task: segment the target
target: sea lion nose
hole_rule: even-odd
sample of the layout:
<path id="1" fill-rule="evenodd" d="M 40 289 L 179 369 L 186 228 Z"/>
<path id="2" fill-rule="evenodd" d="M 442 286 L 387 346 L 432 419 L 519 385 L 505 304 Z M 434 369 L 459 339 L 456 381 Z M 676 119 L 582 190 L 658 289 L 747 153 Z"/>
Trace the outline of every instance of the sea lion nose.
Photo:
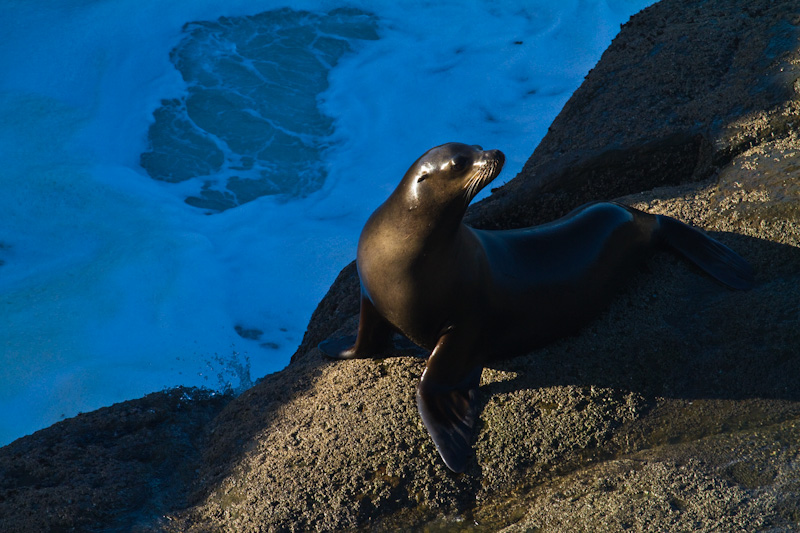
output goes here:
<path id="1" fill-rule="evenodd" d="M 472 145 L 472 149 L 473 147 L 474 149 L 482 151 L 484 149 L 479 145 Z"/>
<path id="2" fill-rule="evenodd" d="M 497 149 L 493 150 L 491 150 L 492 157 L 502 166 L 505 162 L 505 154 L 501 151 Z"/>

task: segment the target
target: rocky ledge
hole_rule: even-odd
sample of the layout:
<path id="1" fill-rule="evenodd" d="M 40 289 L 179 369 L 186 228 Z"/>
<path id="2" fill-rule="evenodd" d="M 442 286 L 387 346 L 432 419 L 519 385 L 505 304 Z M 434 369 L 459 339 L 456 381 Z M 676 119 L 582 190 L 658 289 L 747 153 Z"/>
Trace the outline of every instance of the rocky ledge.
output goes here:
<path id="1" fill-rule="evenodd" d="M 780 531 L 800 529 L 800 134 L 800 7 L 788 0 L 664 0 L 632 18 L 561 112 L 519 176 L 469 211 L 469 221 L 479 227 L 506 228 L 544 222 L 588 200 L 615 198 L 650 212 L 668 214 L 701 227 L 742 254 L 757 269 L 756 287 L 746 292 L 730 292 L 667 253 L 655 256 L 608 310 L 580 334 L 484 370 L 480 390 L 481 412 L 473 457 L 465 474 L 455 475 L 444 467 L 416 412 L 414 390 L 425 360 L 396 352 L 381 360 L 327 361 L 314 346 L 330 334 L 353 333 L 357 324 L 358 282 L 352 265 L 343 271 L 317 309 L 291 365 L 236 398 L 186 390 L 159 393 L 66 420 L 0 449 L 0 531 L 295 531 L 357 529 L 557 531 Z"/>

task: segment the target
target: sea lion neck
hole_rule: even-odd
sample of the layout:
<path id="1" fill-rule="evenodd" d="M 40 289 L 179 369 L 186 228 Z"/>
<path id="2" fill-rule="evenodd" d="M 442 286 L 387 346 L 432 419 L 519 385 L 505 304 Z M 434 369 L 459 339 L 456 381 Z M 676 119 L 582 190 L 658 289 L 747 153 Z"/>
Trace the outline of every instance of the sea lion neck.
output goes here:
<path id="1" fill-rule="evenodd" d="M 405 246 L 413 246 L 420 249 L 437 244 L 433 242 L 451 238 L 459 231 L 466 208 L 457 205 L 445 206 L 434 209 L 421 205 L 409 202 L 404 193 L 399 187 L 370 217 L 365 228 L 369 227 L 371 231 L 404 243 Z"/>

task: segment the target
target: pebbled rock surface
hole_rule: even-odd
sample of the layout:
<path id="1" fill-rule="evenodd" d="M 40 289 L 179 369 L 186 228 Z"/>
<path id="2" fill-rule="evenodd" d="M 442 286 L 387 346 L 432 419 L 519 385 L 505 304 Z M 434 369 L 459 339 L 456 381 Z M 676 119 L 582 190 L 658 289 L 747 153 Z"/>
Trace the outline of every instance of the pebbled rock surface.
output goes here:
<path id="1" fill-rule="evenodd" d="M 416 412 L 414 389 L 425 362 L 414 348 L 387 354 L 385 359 L 338 362 L 326 361 L 314 346 L 328 336 L 356 332 L 359 286 L 353 265 L 344 269 L 312 317 L 305 339 L 287 369 L 267 377 L 235 399 L 180 390 L 160 393 L 67 420 L 0 449 L 0 531 L 211 531 L 416 530 L 443 531 L 800 531 L 800 136 L 800 7 L 794 1 L 664 0 L 632 18 L 564 108 L 520 175 L 468 213 L 471 224 L 493 228 L 517 227 L 549 220 L 588 200 L 615 198 L 650 212 L 668 214 L 701 227 L 742 254 L 757 269 L 756 288 L 746 292 L 727 291 L 673 255 L 657 254 L 607 311 L 578 335 L 484 370 L 479 394 L 482 407 L 473 457 L 465 474 L 455 476 L 444 467 Z"/>

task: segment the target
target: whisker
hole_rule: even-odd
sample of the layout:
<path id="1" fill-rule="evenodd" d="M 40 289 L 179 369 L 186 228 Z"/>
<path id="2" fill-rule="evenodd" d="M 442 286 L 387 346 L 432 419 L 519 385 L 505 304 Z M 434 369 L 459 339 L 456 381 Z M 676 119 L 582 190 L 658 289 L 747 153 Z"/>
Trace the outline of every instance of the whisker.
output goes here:
<path id="1" fill-rule="evenodd" d="M 469 181 L 465 189 L 465 196 L 464 198 L 467 204 L 474 198 L 485 183 L 490 177 L 494 175 L 498 165 L 498 161 L 490 161 L 483 166 Z"/>

